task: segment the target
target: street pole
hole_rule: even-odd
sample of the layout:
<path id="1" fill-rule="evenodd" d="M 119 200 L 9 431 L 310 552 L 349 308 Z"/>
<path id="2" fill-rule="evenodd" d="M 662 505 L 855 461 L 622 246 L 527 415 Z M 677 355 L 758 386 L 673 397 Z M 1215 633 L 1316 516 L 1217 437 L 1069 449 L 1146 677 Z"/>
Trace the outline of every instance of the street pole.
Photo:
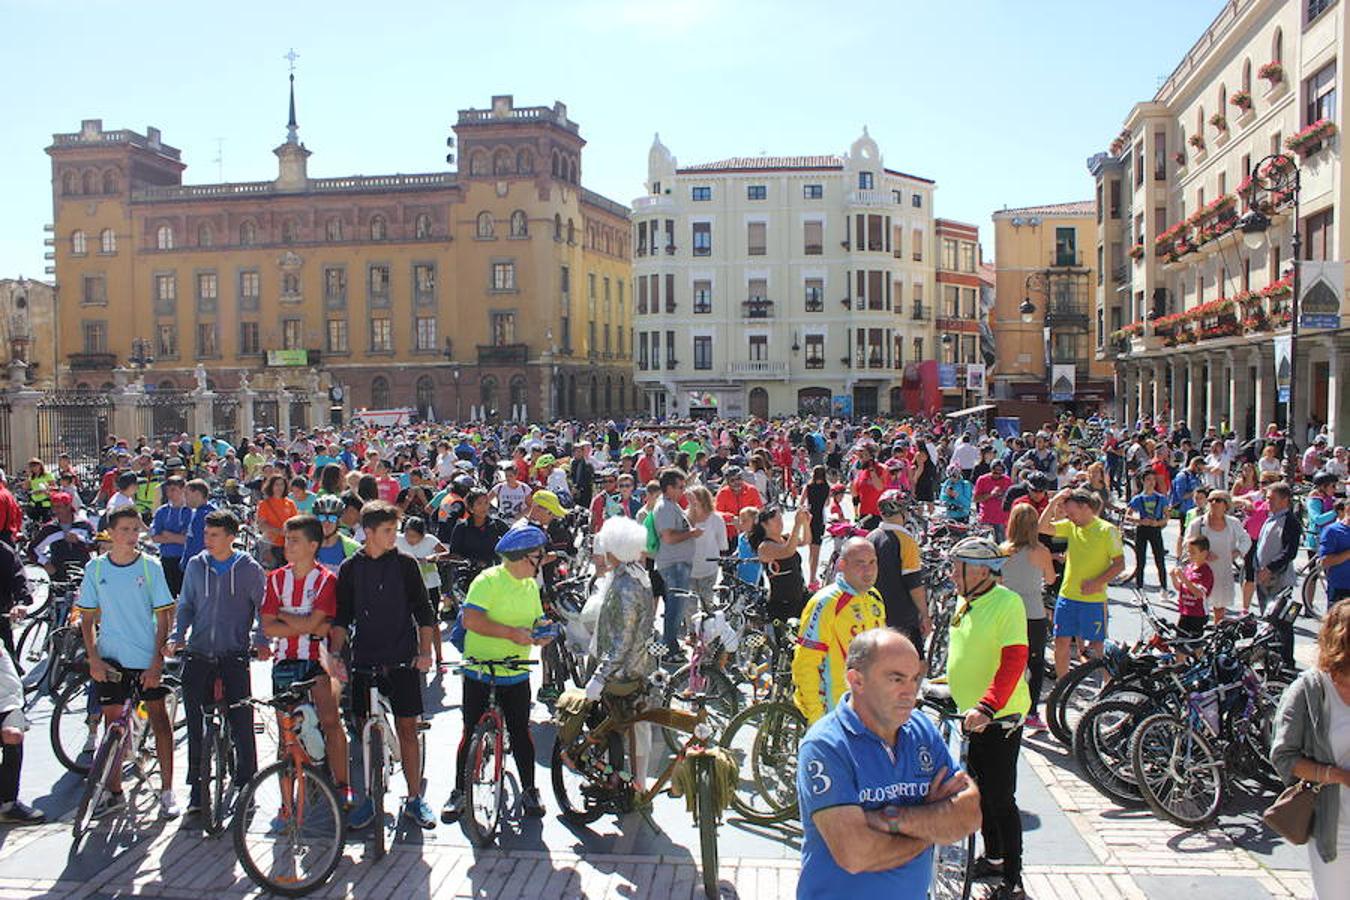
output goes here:
<path id="1" fill-rule="evenodd" d="M 1291 486 L 1295 481 L 1298 471 L 1299 454 L 1295 437 L 1298 433 L 1295 418 L 1296 402 L 1299 378 L 1298 373 L 1298 347 L 1300 307 L 1300 264 L 1301 242 L 1299 203 L 1299 181 L 1295 180 L 1292 240 L 1293 263 L 1289 362 L 1291 370 L 1286 421 L 1286 479 Z"/>

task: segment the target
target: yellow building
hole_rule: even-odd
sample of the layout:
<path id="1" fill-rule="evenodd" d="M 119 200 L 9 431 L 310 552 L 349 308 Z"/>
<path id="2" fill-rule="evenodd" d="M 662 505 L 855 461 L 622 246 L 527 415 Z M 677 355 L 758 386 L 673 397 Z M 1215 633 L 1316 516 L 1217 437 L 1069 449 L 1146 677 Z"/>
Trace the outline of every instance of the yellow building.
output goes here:
<path id="1" fill-rule="evenodd" d="M 995 229 L 995 304 L 991 316 L 996 348 L 996 365 L 988 377 L 993 398 L 1059 402 L 1074 411 L 1085 412 L 1097 410 L 1111 399 L 1111 363 L 1095 359 L 1099 325 L 1093 312 L 1095 289 L 1100 272 L 1092 257 L 1098 242 L 1094 203 L 1084 201 L 1001 210 L 992 215 Z"/>
<path id="2" fill-rule="evenodd" d="M 309 149 L 298 139 L 293 88 L 287 138 L 277 149 L 278 177 L 265 182 L 183 185 L 181 153 L 163 142 L 158 129 L 104 131 L 100 120 L 86 120 L 77 133 L 55 135 L 51 148 L 59 315 L 57 351 L 62 386 L 96 388 L 111 382 L 114 368 L 147 366 L 146 383 L 163 388 L 187 388 L 196 365 L 206 366 L 214 389 L 239 387 L 242 371 L 253 388 L 314 386 L 313 372 L 344 391 L 352 408 L 413 406 L 438 418 L 599 416 L 628 410 L 633 399 L 626 305 L 630 274 L 628 209 L 581 187 L 582 137 L 564 106 L 515 108 L 511 95 L 493 97 L 491 108 L 460 110 L 452 139 L 462 164 L 457 172 L 318 178 L 308 176 Z"/>
<path id="3" fill-rule="evenodd" d="M 24 363 L 27 368 L 23 372 L 27 382 L 39 388 L 53 387 L 56 356 L 55 310 L 55 293 L 53 285 L 46 282 L 21 277 L 17 279 L 0 279 L 0 332 L 5 353 L 0 354 L 0 366 L 9 367 L 16 361 Z M 11 370 L 11 377 L 17 372 Z"/>

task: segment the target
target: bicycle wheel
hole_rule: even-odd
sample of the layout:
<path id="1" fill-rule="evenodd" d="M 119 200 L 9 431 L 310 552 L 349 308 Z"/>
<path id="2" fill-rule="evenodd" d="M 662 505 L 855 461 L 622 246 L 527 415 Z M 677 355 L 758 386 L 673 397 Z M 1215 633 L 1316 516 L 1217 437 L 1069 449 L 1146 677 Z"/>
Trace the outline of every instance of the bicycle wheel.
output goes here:
<path id="1" fill-rule="evenodd" d="M 1134 776 L 1130 753 L 1130 740 L 1138 723 L 1154 711 L 1147 704 L 1136 700 L 1113 698 L 1093 704 L 1078 722 L 1073 734 L 1073 754 L 1084 777 L 1098 790 L 1122 808 L 1138 808 L 1146 805 Z"/>
<path id="2" fill-rule="evenodd" d="M 373 856 L 376 860 L 383 858 L 387 850 L 387 840 L 385 824 L 385 794 L 387 790 L 385 754 L 383 743 L 383 734 L 379 728 L 370 728 L 368 742 L 369 776 L 368 793 L 374 812 L 373 824 L 374 838 Z"/>
<path id="3" fill-rule="evenodd" d="M 503 785 L 502 736 L 494 719 L 485 716 L 476 726 L 470 742 L 464 777 L 467 792 L 464 821 L 471 841 L 477 847 L 487 847 L 494 840 L 501 816 Z"/>
<path id="4" fill-rule="evenodd" d="M 1319 618 L 1327 609 L 1327 597 L 1326 584 L 1321 565 L 1316 562 L 1308 565 L 1301 589 L 1301 596 L 1304 614 L 1310 617 Z"/>
<path id="5" fill-rule="evenodd" d="M 90 827 L 95 811 L 108 793 L 107 783 L 118 761 L 118 749 L 123 736 L 121 726 L 114 725 L 109 730 L 100 744 L 94 757 L 86 784 L 72 824 L 73 838 L 77 844 Z"/>
<path id="6" fill-rule="evenodd" d="M 87 775 L 98 747 L 98 740 L 102 718 L 101 709 L 95 700 L 91 708 L 89 692 L 92 688 L 92 682 L 77 682 L 69 685 L 60 693 L 54 705 L 49 726 L 50 741 L 55 755 L 60 763 L 68 770 L 80 775 Z"/>
<path id="7" fill-rule="evenodd" d="M 625 755 L 622 739 L 619 734 L 611 732 L 603 744 L 593 744 L 579 737 L 566 749 L 560 741 L 555 740 L 550 757 L 550 775 L 553 794 L 563 817 L 567 822 L 578 825 L 587 825 L 596 821 L 606 812 L 607 806 L 601 794 L 606 790 L 608 781 L 623 768 Z M 567 760 L 563 759 L 564 749 L 570 754 Z"/>
<path id="8" fill-rule="evenodd" d="M 288 896 L 301 896 L 325 884 L 343 856 L 344 822 L 337 790 L 319 768 L 309 765 L 297 768 L 292 760 L 281 760 L 261 770 L 241 791 L 232 825 L 234 847 L 238 859 L 252 881 L 268 891 Z"/>
<path id="9" fill-rule="evenodd" d="M 696 796 L 695 817 L 699 832 L 702 878 L 706 900 L 718 900 L 719 896 L 717 829 L 721 812 L 715 804 L 713 757 L 701 756 L 688 757 L 687 762 L 694 766 L 694 775 Z"/>
<path id="10" fill-rule="evenodd" d="M 730 677 L 710 662 L 704 662 L 699 669 L 704 681 L 703 693 L 707 695 L 707 722 L 714 730 L 714 737 L 722 734 L 730 720 L 741 710 L 741 697 Z M 693 713 L 693 703 L 687 699 L 692 693 L 690 683 L 693 670 L 686 665 L 674 673 L 667 682 L 663 703 L 665 707 Z M 677 752 L 683 747 L 687 734 L 676 729 L 660 728 L 667 747 L 673 752 Z"/>
<path id="11" fill-rule="evenodd" d="M 15 647 L 15 658 L 21 675 L 27 672 L 42 660 L 47 650 L 47 639 L 51 632 L 51 622 L 45 615 L 30 620 L 21 633 Z"/>
<path id="12" fill-rule="evenodd" d="M 208 726 L 203 738 L 198 777 L 203 828 L 208 836 L 216 837 L 226 830 L 226 796 L 232 771 L 232 750 L 228 727 L 223 728 L 214 722 Z"/>
<path id="13" fill-rule="evenodd" d="M 731 805 L 741 817 L 756 824 L 774 824 L 795 817 L 798 812 L 796 788 L 796 766 L 798 745 L 807 728 L 805 717 L 790 702 L 768 702 L 748 707 L 730 721 L 720 741 L 721 745 L 733 755 L 739 766 L 738 786 L 731 798 Z"/>
<path id="14" fill-rule="evenodd" d="M 1137 552 L 1134 540 L 1126 537 L 1122 542 L 1123 555 L 1125 564 L 1121 574 L 1111 581 L 1111 585 L 1127 585 L 1132 579 L 1137 566 Z"/>
<path id="15" fill-rule="evenodd" d="M 976 857 L 976 836 L 973 832 L 965 838 L 951 844 L 941 844 L 934 847 L 933 863 L 934 869 L 928 897 L 937 900 L 966 900 L 970 894 L 974 864 Z M 930 709 L 925 711 L 933 721 L 952 758 L 964 768 L 966 761 L 963 737 L 954 720 L 937 714 L 935 710 Z"/>
<path id="16" fill-rule="evenodd" d="M 1145 802 L 1154 814 L 1186 828 L 1202 828 L 1213 822 L 1225 799 L 1226 785 L 1223 763 L 1207 740 L 1183 721 L 1168 713 L 1160 713 L 1147 717 L 1137 728 L 1131 744 L 1131 759 L 1135 777 Z"/>
<path id="17" fill-rule="evenodd" d="M 1054 737 L 1066 746 L 1072 746 L 1074 728 L 1084 712 L 1099 695 L 1106 680 L 1106 661 L 1100 656 L 1073 667 L 1064 677 L 1057 680 L 1044 704 L 1047 723 Z"/>

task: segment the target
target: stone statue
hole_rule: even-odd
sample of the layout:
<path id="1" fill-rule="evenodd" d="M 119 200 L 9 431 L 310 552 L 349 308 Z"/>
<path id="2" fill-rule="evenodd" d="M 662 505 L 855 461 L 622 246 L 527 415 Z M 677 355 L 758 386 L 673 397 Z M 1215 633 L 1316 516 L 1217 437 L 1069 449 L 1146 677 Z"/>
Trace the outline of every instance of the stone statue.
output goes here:
<path id="1" fill-rule="evenodd" d="M 314 370 L 310 370 L 307 377 L 307 390 L 312 395 L 318 394 L 320 390 L 320 376 L 318 372 Z"/>
<path id="2" fill-rule="evenodd" d="M 204 365 L 198 363 L 194 369 L 194 375 L 196 382 L 196 389 L 199 391 L 205 391 L 208 389 L 207 380 L 207 374 Z"/>

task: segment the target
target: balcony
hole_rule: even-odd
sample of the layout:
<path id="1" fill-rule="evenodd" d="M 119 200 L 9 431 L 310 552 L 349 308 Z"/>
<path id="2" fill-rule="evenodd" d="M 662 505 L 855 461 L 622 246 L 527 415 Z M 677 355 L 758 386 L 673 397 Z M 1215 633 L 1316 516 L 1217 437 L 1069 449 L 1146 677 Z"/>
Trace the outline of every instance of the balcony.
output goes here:
<path id="1" fill-rule="evenodd" d="M 749 319 L 765 319 L 772 318 L 774 303 L 771 299 L 755 297 L 742 302 L 743 317 Z"/>
<path id="2" fill-rule="evenodd" d="M 754 360 L 729 363 L 727 372 L 728 376 L 746 378 L 773 379 L 786 379 L 788 375 L 787 363 L 782 361 Z"/>
<path id="3" fill-rule="evenodd" d="M 115 368 L 118 363 L 116 354 L 108 352 L 85 352 L 83 353 L 71 353 L 68 357 L 69 366 L 72 371 L 87 370 L 109 370 Z"/>
<path id="4" fill-rule="evenodd" d="M 1055 301 L 1050 304 L 1046 311 L 1045 321 L 1048 327 L 1066 327 L 1087 330 L 1089 318 L 1085 304 L 1068 301 Z"/>
<path id="5" fill-rule="evenodd" d="M 1121 265 L 1113 268 L 1112 273 L 1112 283 L 1118 285 L 1129 282 L 1132 266 L 1130 265 Z"/>
<path id="6" fill-rule="evenodd" d="M 636 198 L 633 202 L 632 213 L 654 213 L 674 209 L 674 199 L 668 195 L 652 195 Z"/>
<path id="7" fill-rule="evenodd" d="M 522 342 L 509 344 L 477 345 L 478 365 L 522 365 L 526 363 L 528 356 L 528 346 Z"/>
<path id="8" fill-rule="evenodd" d="M 1057 250 L 1051 253 L 1048 263 L 1048 268 L 1055 269 L 1085 269 L 1081 256 L 1076 250 Z"/>
<path id="9" fill-rule="evenodd" d="M 857 190 L 847 193 L 847 203 L 851 206 L 874 207 L 894 205 L 894 198 L 889 192 L 878 190 Z"/>
<path id="10" fill-rule="evenodd" d="M 911 315 L 911 320 L 916 321 L 928 321 L 932 316 L 932 312 L 931 308 L 921 303 L 915 303 L 912 308 Z"/>

